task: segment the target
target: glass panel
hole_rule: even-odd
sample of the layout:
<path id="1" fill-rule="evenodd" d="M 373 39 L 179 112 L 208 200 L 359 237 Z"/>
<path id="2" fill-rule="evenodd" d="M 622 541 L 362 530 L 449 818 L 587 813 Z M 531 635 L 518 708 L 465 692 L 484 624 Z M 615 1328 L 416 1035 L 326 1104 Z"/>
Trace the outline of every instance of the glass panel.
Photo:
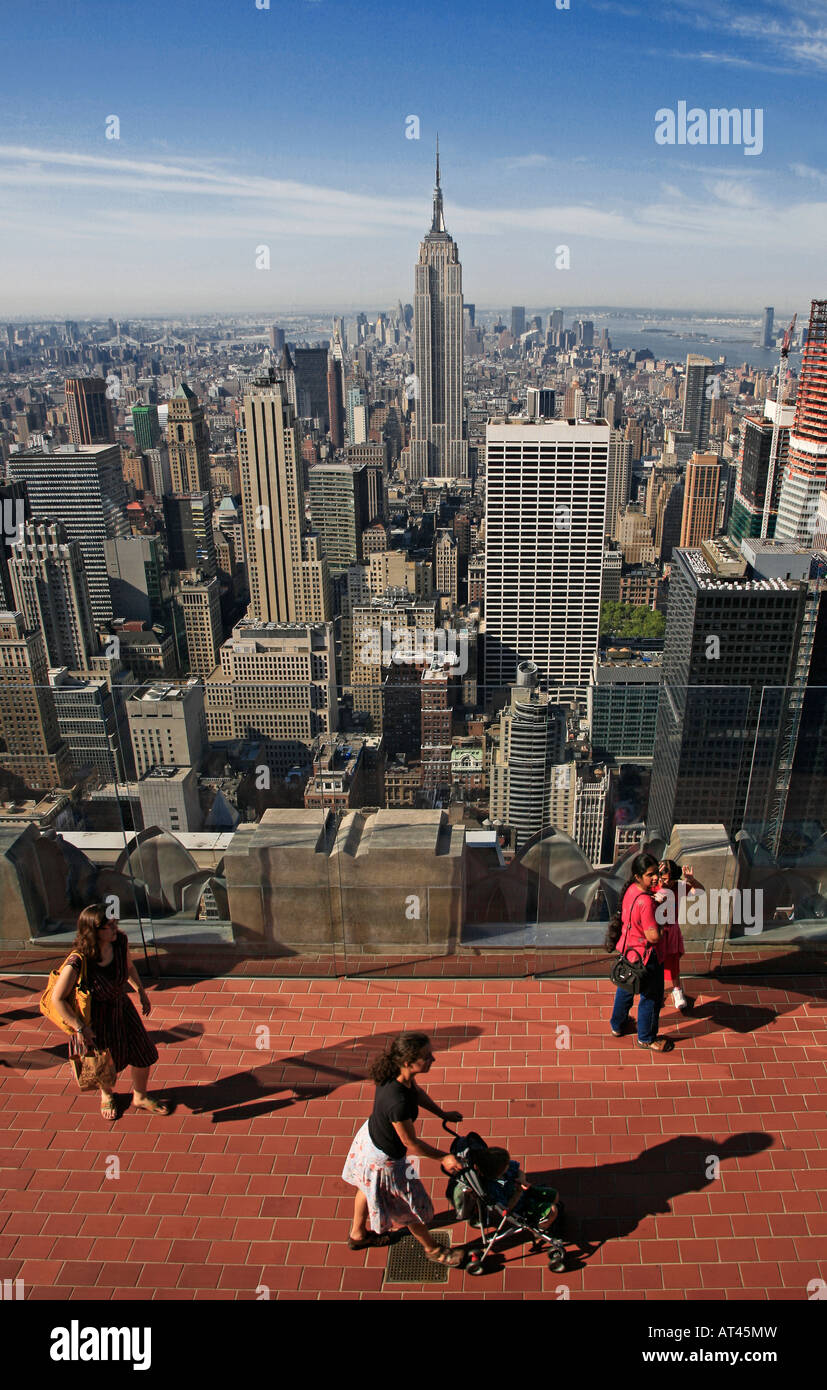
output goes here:
<path id="1" fill-rule="evenodd" d="M 585 709 L 531 690 L 429 689 L 419 676 L 364 686 L 344 702 L 338 734 L 309 737 L 304 724 L 289 739 L 275 740 L 264 726 L 268 704 L 277 710 L 284 694 L 278 686 L 258 700 L 242 739 L 213 737 L 199 767 L 159 763 L 157 742 L 181 705 L 199 698 L 185 681 L 156 686 L 81 680 L 39 686 L 2 684 L 5 748 L 0 748 L 4 969 L 47 967 L 67 950 L 81 907 L 102 898 L 119 919 L 143 968 L 159 974 L 360 975 L 606 975 L 610 964 L 602 940 L 638 849 L 671 858 L 701 886 L 679 901 L 686 975 L 758 969 L 769 952 L 792 972 L 811 968 L 827 934 L 827 687 L 661 687 L 648 707 Z M 148 707 L 129 726 L 136 693 Z"/>

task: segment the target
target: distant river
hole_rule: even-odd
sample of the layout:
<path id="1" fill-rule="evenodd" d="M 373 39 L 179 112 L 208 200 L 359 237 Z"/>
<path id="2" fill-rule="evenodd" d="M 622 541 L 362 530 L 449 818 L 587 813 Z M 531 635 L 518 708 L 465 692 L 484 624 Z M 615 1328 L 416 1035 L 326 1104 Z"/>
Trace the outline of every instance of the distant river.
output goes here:
<path id="1" fill-rule="evenodd" d="M 729 367 L 745 362 L 754 367 L 774 368 L 778 360 L 778 348 L 765 349 L 751 345 L 757 336 L 757 324 L 752 334 L 749 329 L 722 324 L 709 324 L 701 331 L 679 321 L 657 320 L 657 327 L 668 331 L 655 331 L 643 328 L 641 319 L 612 318 L 594 315 L 595 339 L 599 341 L 600 332 L 606 327 L 614 348 L 649 349 L 656 356 L 679 362 L 690 353 L 699 353 L 717 361 L 718 357 L 725 356 Z M 800 352 L 794 350 L 791 356 L 791 362 L 796 368 L 800 360 Z M 692 336 L 699 331 L 705 333 L 704 337 Z"/>

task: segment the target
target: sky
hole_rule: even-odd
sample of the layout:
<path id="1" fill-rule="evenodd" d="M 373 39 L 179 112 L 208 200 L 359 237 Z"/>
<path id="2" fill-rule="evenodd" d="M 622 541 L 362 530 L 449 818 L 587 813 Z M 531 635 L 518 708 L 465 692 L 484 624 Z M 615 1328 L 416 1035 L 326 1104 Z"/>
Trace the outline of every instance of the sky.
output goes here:
<path id="1" fill-rule="evenodd" d="M 473 0 L 268 0 L 152 0 L 126 4 L 29 0 L 6 9 L 0 27 L 5 58 L 0 104 L 0 317 L 113 315 L 374 310 L 411 300 L 418 243 L 430 224 L 435 138 L 439 133 L 446 225 L 460 246 L 465 297 L 483 307 L 604 304 L 758 311 L 763 304 L 799 308 L 827 295 L 827 154 L 823 138 L 827 73 L 826 0 L 568 0 L 515 0 L 508 6 Z M 762 111 L 763 146 L 656 143 L 656 112 L 687 108 Z"/>

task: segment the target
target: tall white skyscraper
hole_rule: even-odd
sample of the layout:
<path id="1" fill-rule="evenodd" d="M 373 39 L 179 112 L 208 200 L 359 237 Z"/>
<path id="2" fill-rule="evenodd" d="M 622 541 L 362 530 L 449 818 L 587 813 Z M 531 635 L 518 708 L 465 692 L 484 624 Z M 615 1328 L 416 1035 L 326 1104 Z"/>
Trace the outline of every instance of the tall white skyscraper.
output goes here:
<path id="1" fill-rule="evenodd" d="M 485 684 L 498 689 L 515 682 L 518 662 L 534 661 L 542 684 L 565 698 L 585 696 L 598 643 L 610 430 L 606 423 L 516 420 L 512 422 L 497 419 L 488 425 L 486 479 Z"/>
<path id="2" fill-rule="evenodd" d="M 300 435 L 284 382 L 262 378 L 251 385 L 243 400 L 242 428 L 238 435 L 242 504 L 250 595 L 249 619 L 260 622 L 322 622 L 330 618 L 330 595 L 327 562 L 312 551 L 313 537 L 303 536 L 304 511 L 301 480 Z"/>
<path id="3" fill-rule="evenodd" d="M 465 477 L 468 473 L 468 447 L 463 438 L 463 314 L 462 271 L 456 244 L 445 229 L 438 149 L 431 229 L 420 245 L 419 262 L 415 269 L 414 320 L 414 349 L 415 365 L 413 438 L 410 447 L 408 473 L 411 478 L 438 477 Z"/>

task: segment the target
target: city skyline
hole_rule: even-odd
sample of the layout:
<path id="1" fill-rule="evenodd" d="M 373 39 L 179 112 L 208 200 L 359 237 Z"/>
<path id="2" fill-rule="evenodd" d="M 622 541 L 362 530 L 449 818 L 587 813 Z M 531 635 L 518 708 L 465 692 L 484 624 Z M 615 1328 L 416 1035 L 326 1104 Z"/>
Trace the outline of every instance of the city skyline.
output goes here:
<path id="1" fill-rule="evenodd" d="M 153 2 L 142 13 L 145 29 L 163 40 L 141 46 L 115 11 L 104 35 L 88 2 L 66 14 L 48 0 L 35 54 L 25 12 L 6 19 L 7 40 L 24 60 L 12 66 L 3 96 L 5 141 L 0 148 L 0 180 L 9 195 L 0 230 L 11 285 L 4 308 L 8 314 L 239 311 L 265 302 L 318 307 L 339 303 L 343 283 L 357 304 L 409 298 L 411 254 L 421 234 L 437 130 L 441 136 L 447 220 L 463 251 L 466 294 L 477 302 L 722 303 L 744 309 L 807 299 L 819 274 L 827 182 L 815 124 L 807 121 L 827 62 L 827 28 L 815 4 L 728 5 L 726 12 L 678 3 L 660 16 L 639 7 L 580 0 L 570 9 L 520 10 L 508 17 L 511 49 L 529 56 L 492 108 L 486 73 L 502 39 L 498 22 L 460 4 L 454 40 L 439 46 L 428 31 L 438 8 L 429 0 L 387 34 L 378 7 L 364 6 L 364 25 L 330 4 L 301 4 L 288 14 L 246 5 L 229 23 L 217 4 L 181 4 L 172 15 Z M 745 158 L 745 147 L 656 144 L 656 114 L 681 105 L 763 113 L 760 157 Z M 224 67 L 191 35 L 221 24 Z M 406 55 L 399 82 L 387 80 L 400 46 Z M 555 247 L 569 246 L 570 268 L 556 268 Z M 256 247 L 268 247 L 271 269 L 256 269 Z M 222 100 L 206 100 L 220 73 Z M 715 13 L 714 41 L 702 26 Z M 306 72 L 317 77 L 308 101 Z M 66 91 L 67 63 L 76 78 Z"/>

